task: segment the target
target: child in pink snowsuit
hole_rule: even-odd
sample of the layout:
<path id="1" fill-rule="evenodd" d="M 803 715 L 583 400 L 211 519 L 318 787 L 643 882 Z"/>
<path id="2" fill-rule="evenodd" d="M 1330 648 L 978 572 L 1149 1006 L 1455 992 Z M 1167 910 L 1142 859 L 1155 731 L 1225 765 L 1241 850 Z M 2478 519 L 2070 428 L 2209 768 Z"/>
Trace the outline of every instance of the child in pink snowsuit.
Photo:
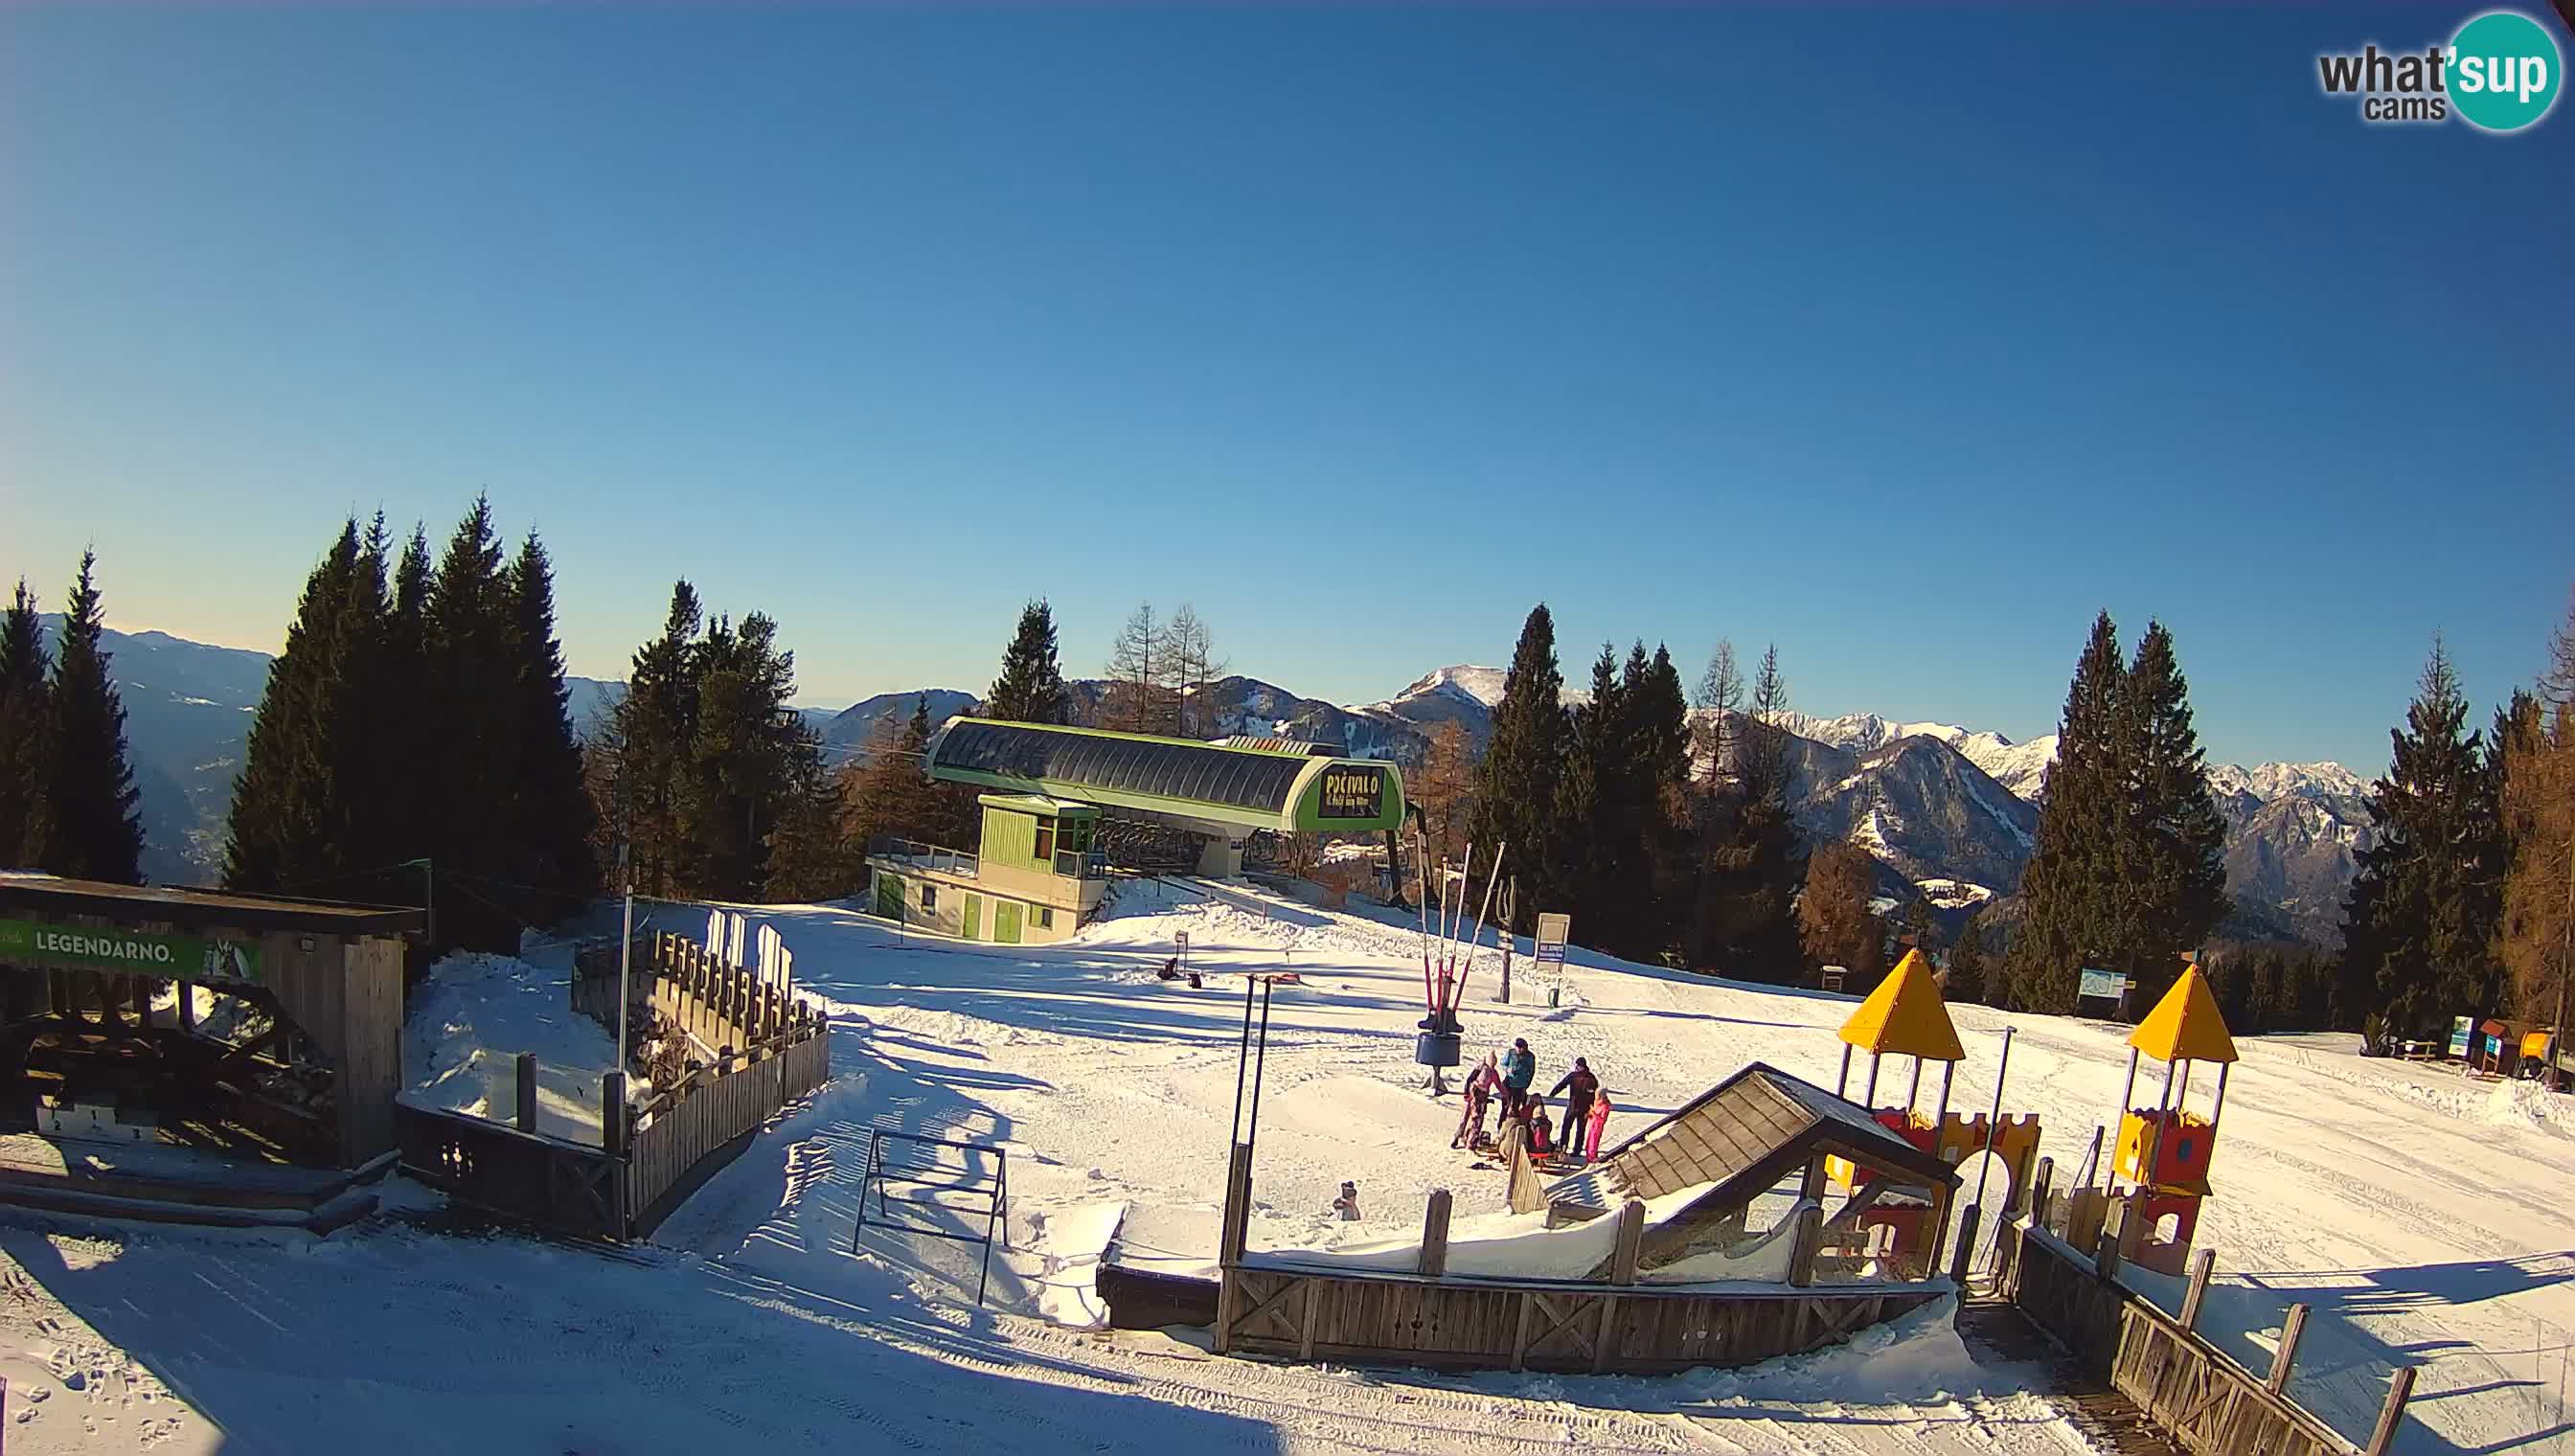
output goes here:
<path id="1" fill-rule="evenodd" d="M 1584 1162 L 1597 1161 L 1604 1125 L 1612 1109 L 1610 1100 L 1604 1089 L 1595 1095 L 1587 1114 L 1587 1139 L 1584 1145 Z"/>

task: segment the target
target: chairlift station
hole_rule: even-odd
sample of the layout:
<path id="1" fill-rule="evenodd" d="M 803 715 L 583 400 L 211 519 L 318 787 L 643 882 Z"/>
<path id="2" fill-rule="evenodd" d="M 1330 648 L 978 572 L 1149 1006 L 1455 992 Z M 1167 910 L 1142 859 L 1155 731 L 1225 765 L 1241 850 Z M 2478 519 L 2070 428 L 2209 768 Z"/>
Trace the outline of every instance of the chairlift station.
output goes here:
<path id="1" fill-rule="evenodd" d="M 1096 913 L 1110 879 L 1098 835 L 1103 819 L 1138 821 L 1187 834 L 1199 840 L 1198 875 L 1228 879 L 1242 874 L 1246 837 L 1255 831 L 1350 833 L 1393 830 L 1401 821 L 1405 803 L 1398 767 L 1382 760 L 1333 756 L 1327 745 L 1272 737 L 1238 737 L 1216 742 L 1090 728 L 956 718 L 931 736 L 923 757 L 929 779 L 983 787 L 980 845 L 972 851 L 893 840 L 871 847 L 872 903 L 879 912 L 927 930 L 1004 944 L 1064 940 Z"/>

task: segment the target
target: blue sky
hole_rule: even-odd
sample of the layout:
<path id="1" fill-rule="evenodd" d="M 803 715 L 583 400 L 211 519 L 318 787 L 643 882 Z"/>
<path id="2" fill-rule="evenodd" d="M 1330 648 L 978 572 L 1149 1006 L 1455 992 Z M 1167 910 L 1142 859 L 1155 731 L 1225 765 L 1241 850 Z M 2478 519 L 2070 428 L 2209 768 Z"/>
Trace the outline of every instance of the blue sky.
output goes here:
<path id="1" fill-rule="evenodd" d="M 2341 758 L 2373 771 L 2436 627 L 2483 704 L 2531 677 L 2575 580 L 2575 414 L 2564 387 L 2575 306 L 2575 107 L 2518 136 L 2371 127 L 2315 89 L 2317 50 L 2430 45 L 2471 10 L 2318 7 L 2270 12 L 1613 10 L 890 9 L 0 13 L 0 568 L 57 596 L 83 543 L 96 543 L 114 621 L 273 650 L 308 567 L 347 510 L 449 526 L 478 488 L 555 552 L 573 670 L 615 678 L 684 574 L 719 608 L 778 616 L 817 704 L 932 683 L 981 691 L 1023 598 L 1055 599 L 1070 672 L 1092 674 L 1134 603 L 1194 601 L 1238 668 L 1312 697 L 1373 701 L 1441 663 L 1502 663 L 1532 601 L 1555 609 L 1571 678 L 1602 638 L 1665 640 L 1693 671 L 1717 637 L 1779 645 L 1797 706 L 2048 732 L 2092 612 L 2172 625 L 2215 758 Z"/>

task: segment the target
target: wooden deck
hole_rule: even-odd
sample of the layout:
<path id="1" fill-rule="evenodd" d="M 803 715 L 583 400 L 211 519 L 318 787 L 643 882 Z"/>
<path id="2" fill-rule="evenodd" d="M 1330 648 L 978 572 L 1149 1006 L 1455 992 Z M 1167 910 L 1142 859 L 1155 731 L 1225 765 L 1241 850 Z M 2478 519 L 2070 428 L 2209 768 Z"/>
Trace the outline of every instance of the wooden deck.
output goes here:
<path id="1" fill-rule="evenodd" d="M 2106 1456 L 2187 1456 L 2136 1403 L 2112 1387 L 2105 1378 L 2085 1368 L 2008 1301 L 1979 1298 L 1961 1303 L 1957 1327 L 1971 1357 L 1980 1365 L 2007 1364 L 2039 1375 L 2029 1390 L 2050 1400 L 2096 1451 Z"/>
<path id="2" fill-rule="evenodd" d="M 48 1212 L 226 1226 L 291 1226 L 327 1231 L 373 1208 L 372 1195 L 352 1199 L 353 1192 L 381 1177 L 394 1161 L 389 1154 L 355 1170 L 314 1169 L 234 1157 L 182 1146 L 59 1138 L 25 1132 L 0 1135 L 0 1204 Z"/>

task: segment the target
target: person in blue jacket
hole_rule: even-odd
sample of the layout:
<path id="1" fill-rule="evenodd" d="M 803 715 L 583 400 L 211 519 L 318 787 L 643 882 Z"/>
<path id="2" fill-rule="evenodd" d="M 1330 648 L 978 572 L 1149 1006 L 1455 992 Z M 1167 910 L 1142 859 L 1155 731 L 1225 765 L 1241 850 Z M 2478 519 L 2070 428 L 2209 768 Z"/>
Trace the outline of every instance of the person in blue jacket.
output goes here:
<path id="1" fill-rule="evenodd" d="M 1510 1050 L 1502 1058 L 1503 1088 L 1503 1114 L 1506 1121 L 1524 1115 L 1524 1109 L 1535 1074 L 1535 1059 L 1525 1039 L 1516 1037 Z"/>

